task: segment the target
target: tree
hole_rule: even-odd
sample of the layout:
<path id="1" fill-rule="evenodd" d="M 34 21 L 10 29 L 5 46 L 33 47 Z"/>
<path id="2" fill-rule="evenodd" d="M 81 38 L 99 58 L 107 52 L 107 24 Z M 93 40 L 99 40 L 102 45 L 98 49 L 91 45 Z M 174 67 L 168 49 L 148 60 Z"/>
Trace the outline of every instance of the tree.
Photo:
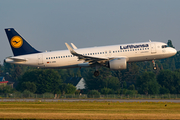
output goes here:
<path id="1" fill-rule="evenodd" d="M 173 45 L 171 40 L 168 40 L 167 44 L 170 48 L 171 47 L 175 48 Z"/>
<path id="2" fill-rule="evenodd" d="M 63 83 L 59 86 L 60 91 L 61 89 L 62 94 L 74 94 L 76 91 L 76 87 L 71 84 L 67 84 Z"/>
<path id="3" fill-rule="evenodd" d="M 85 78 L 86 88 L 90 90 L 99 90 L 99 92 L 102 88 L 107 87 L 108 82 L 107 82 L 110 77 L 111 77 L 111 73 L 108 68 L 102 67 L 98 70 L 100 71 L 100 75 L 97 77 L 96 77 L 93 75 L 94 71 L 93 69 L 89 69 L 88 72 L 84 72 L 84 75 L 82 75 L 86 77 Z"/>
<path id="4" fill-rule="evenodd" d="M 13 87 L 12 89 L 11 86 L 5 85 L 7 86 L 2 86 L 4 85 L 0 86 L 0 93 L 5 93 L 5 94 L 9 93 L 13 93 L 14 91 Z"/>
<path id="5" fill-rule="evenodd" d="M 135 90 L 135 88 L 134 84 L 133 84 L 129 86 L 128 90 Z"/>
<path id="6" fill-rule="evenodd" d="M 100 93 L 96 90 L 92 90 L 88 92 L 87 95 L 89 98 L 96 97 L 94 98 L 99 98 L 100 97 Z"/>
<path id="7" fill-rule="evenodd" d="M 59 88 L 59 86 L 62 81 L 60 76 L 57 71 L 55 71 L 51 69 L 37 69 L 35 70 L 31 70 L 26 72 L 22 77 L 22 78 L 19 79 L 18 89 L 22 91 L 21 89 L 23 88 L 22 85 L 23 82 L 34 82 L 34 85 L 35 83 L 37 89 L 36 92 L 36 93 L 41 94 L 46 92 L 55 93 L 56 93 Z"/>
<path id="8" fill-rule="evenodd" d="M 175 75 L 177 77 L 179 77 L 172 72 L 174 71 L 166 70 L 161 70 L 157 77 L 157 80 L 158 82 L 161 86 L 162 87 L 169 90 L 171 94 L 175 94 L 176 92 L 176 87 L 175 89 L 176 83 L 175 85 L 174 79 Z"/>
<path id="9" fill-rule="evenodd" d="M 102 88 L 101 90 L 101 94 L 105 94 L 104 95 L 115 93 L 114 92 L 112 89 L 108 88 Z"/>
<path id="10" fill-rule="evenodd" d="M 35 83 L 33 82 L 27 81 L 29 82 L 23 82 L 21 86 L 22 88 L 21 89 L 22 91 L 27 90 L 33 93 L 35 93 L 37 89 Z"/>
<path id="11" fill-rule="evenodd" d="M 112 77 L 108 77 L 106 78 L 102 81 L 103 87 L 109 88 L 113 90 L 116 90 L 120 88 L 120 83 L 117 77 L 116 77 L 110 76 Z"/>
<path id="12" fill-rule="evenodd" d="M 156 79 L 156 77 L 154 73 L 152 72 L 144 72 L 143 74 L 138 77 L 136 85 L 137 85 L 138 93 L 143 94 L 145 93 L 146 95 L 149 94 L 158 94 L 159 92 L 159 85 Z"/>

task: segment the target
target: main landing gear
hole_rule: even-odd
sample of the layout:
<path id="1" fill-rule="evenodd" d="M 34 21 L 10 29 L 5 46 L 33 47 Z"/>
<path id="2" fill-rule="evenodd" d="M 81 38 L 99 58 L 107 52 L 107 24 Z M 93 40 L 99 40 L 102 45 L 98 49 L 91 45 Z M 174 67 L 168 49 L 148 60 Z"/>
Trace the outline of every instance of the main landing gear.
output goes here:
<path id="1" fill-rule="evenodd" d="M 98 64 L 95 66 L 96 70 L 94 73 L 95 78 L 96 77 L 99 76 L 100 72 L 98 70 L 100 67 L 100 65 Z"/>
<path id="2" fill-rule="evenodd" d="M 99 76 L 100 72 L 99 74 L 99 71 L 96 70 L 94 73 L 95 78 L 96 77 Z"/>
<path id="3" fill-rule="evenodd" d="M 153 65 L 153 69 L 156 70 L 157 70 L 157 68 L 154 60 L 152 60 Z"/>

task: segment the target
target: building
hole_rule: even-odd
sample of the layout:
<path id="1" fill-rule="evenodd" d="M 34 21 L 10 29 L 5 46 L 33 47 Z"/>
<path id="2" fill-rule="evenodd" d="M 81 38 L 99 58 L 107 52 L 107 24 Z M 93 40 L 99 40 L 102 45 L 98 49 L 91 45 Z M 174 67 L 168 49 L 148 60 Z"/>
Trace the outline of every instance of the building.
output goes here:
<path id="1" fill-rule="evenodd" d="M 65 83 L 69 83 L 74 85 L 78 91 L 79 90 L 85 89 L 85 82 L 84 78 L 80 77 L 72 77 L 68 78 L 65 82 Z"/>
<path id="2" fill-rule="evenodd" d="M 0 76 L 0 88 L 2 86 L 6 86 L 7 85 L 11 86 L 12 89 L 13 87 L 14 82 L 7 81 L 6 82 L 5 77 Z"/>
<path id="3" fill-rule="evenodd" d="M 8 82 L 7 80 L 6 82 L 4 77 L 0 77 L 0 88 L 2 86 L 6 86 Z"/>

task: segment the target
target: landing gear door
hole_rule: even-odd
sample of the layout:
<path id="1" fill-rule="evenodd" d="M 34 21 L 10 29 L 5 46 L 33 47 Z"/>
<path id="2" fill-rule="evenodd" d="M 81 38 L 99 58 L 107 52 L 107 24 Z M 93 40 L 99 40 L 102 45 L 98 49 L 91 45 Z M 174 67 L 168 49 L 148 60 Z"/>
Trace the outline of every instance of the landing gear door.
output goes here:
<path id="1" fill-rule="evenodd" d="M 38 65 L 42 65 L 43 63 L 43 55 L 41 54 L 39 55 L 38 56 Z"/>
<path id="2" fill-rule="evenodd" d="M 151 54 L 155 54 L 156 52 L 156 44 L 151 44 Z"/>

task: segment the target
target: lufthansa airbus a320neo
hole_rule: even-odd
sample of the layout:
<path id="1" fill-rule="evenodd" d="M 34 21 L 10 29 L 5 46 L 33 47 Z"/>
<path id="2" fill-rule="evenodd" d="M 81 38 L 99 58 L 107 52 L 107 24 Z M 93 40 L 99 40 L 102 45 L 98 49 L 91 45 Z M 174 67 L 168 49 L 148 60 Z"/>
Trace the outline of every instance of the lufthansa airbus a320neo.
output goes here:
<path id="1" fill-rule="evenodd" d="M 71 46 L 67 43 L 64 44 L 67 46 L 68 50 L 64 50 L 48 52 L 43 52 L 39 51 L 34 48 L 21 36 L 12 28 L 6 28 L 5 31 L 7 35 L 10 45 L 14 55 L 13 57 L 7 57 L 4 62 L 23 65 L 34 66 L 41 68 L 71 68 L 80 67 L 78 68 L 85 67 L 94 67 L 97 69 L 94 73 L 95 77 L 99 75 L 98 67 L 105 66 L 113 70 L 117 70 L 126 69 L 127 67 L 127 63 L 130 62 L 143 61 L 147 61 L 152 60 L 154 64 L 153 63 L 153 68 L 156 69 L 156 64 L 155 66 L 154 60 L 158 59 L 162 59 L 170 57 L 176 54 L 177 53 L 176 49 L 167 46 L 167 44 L 162 42 L 153 42 L 149 41 L 149 42 L 136 43 L 124 44 L 105 46 L 96 47 L 82 48 L 78 48 L 72 43 L 71 42 Z"/>

